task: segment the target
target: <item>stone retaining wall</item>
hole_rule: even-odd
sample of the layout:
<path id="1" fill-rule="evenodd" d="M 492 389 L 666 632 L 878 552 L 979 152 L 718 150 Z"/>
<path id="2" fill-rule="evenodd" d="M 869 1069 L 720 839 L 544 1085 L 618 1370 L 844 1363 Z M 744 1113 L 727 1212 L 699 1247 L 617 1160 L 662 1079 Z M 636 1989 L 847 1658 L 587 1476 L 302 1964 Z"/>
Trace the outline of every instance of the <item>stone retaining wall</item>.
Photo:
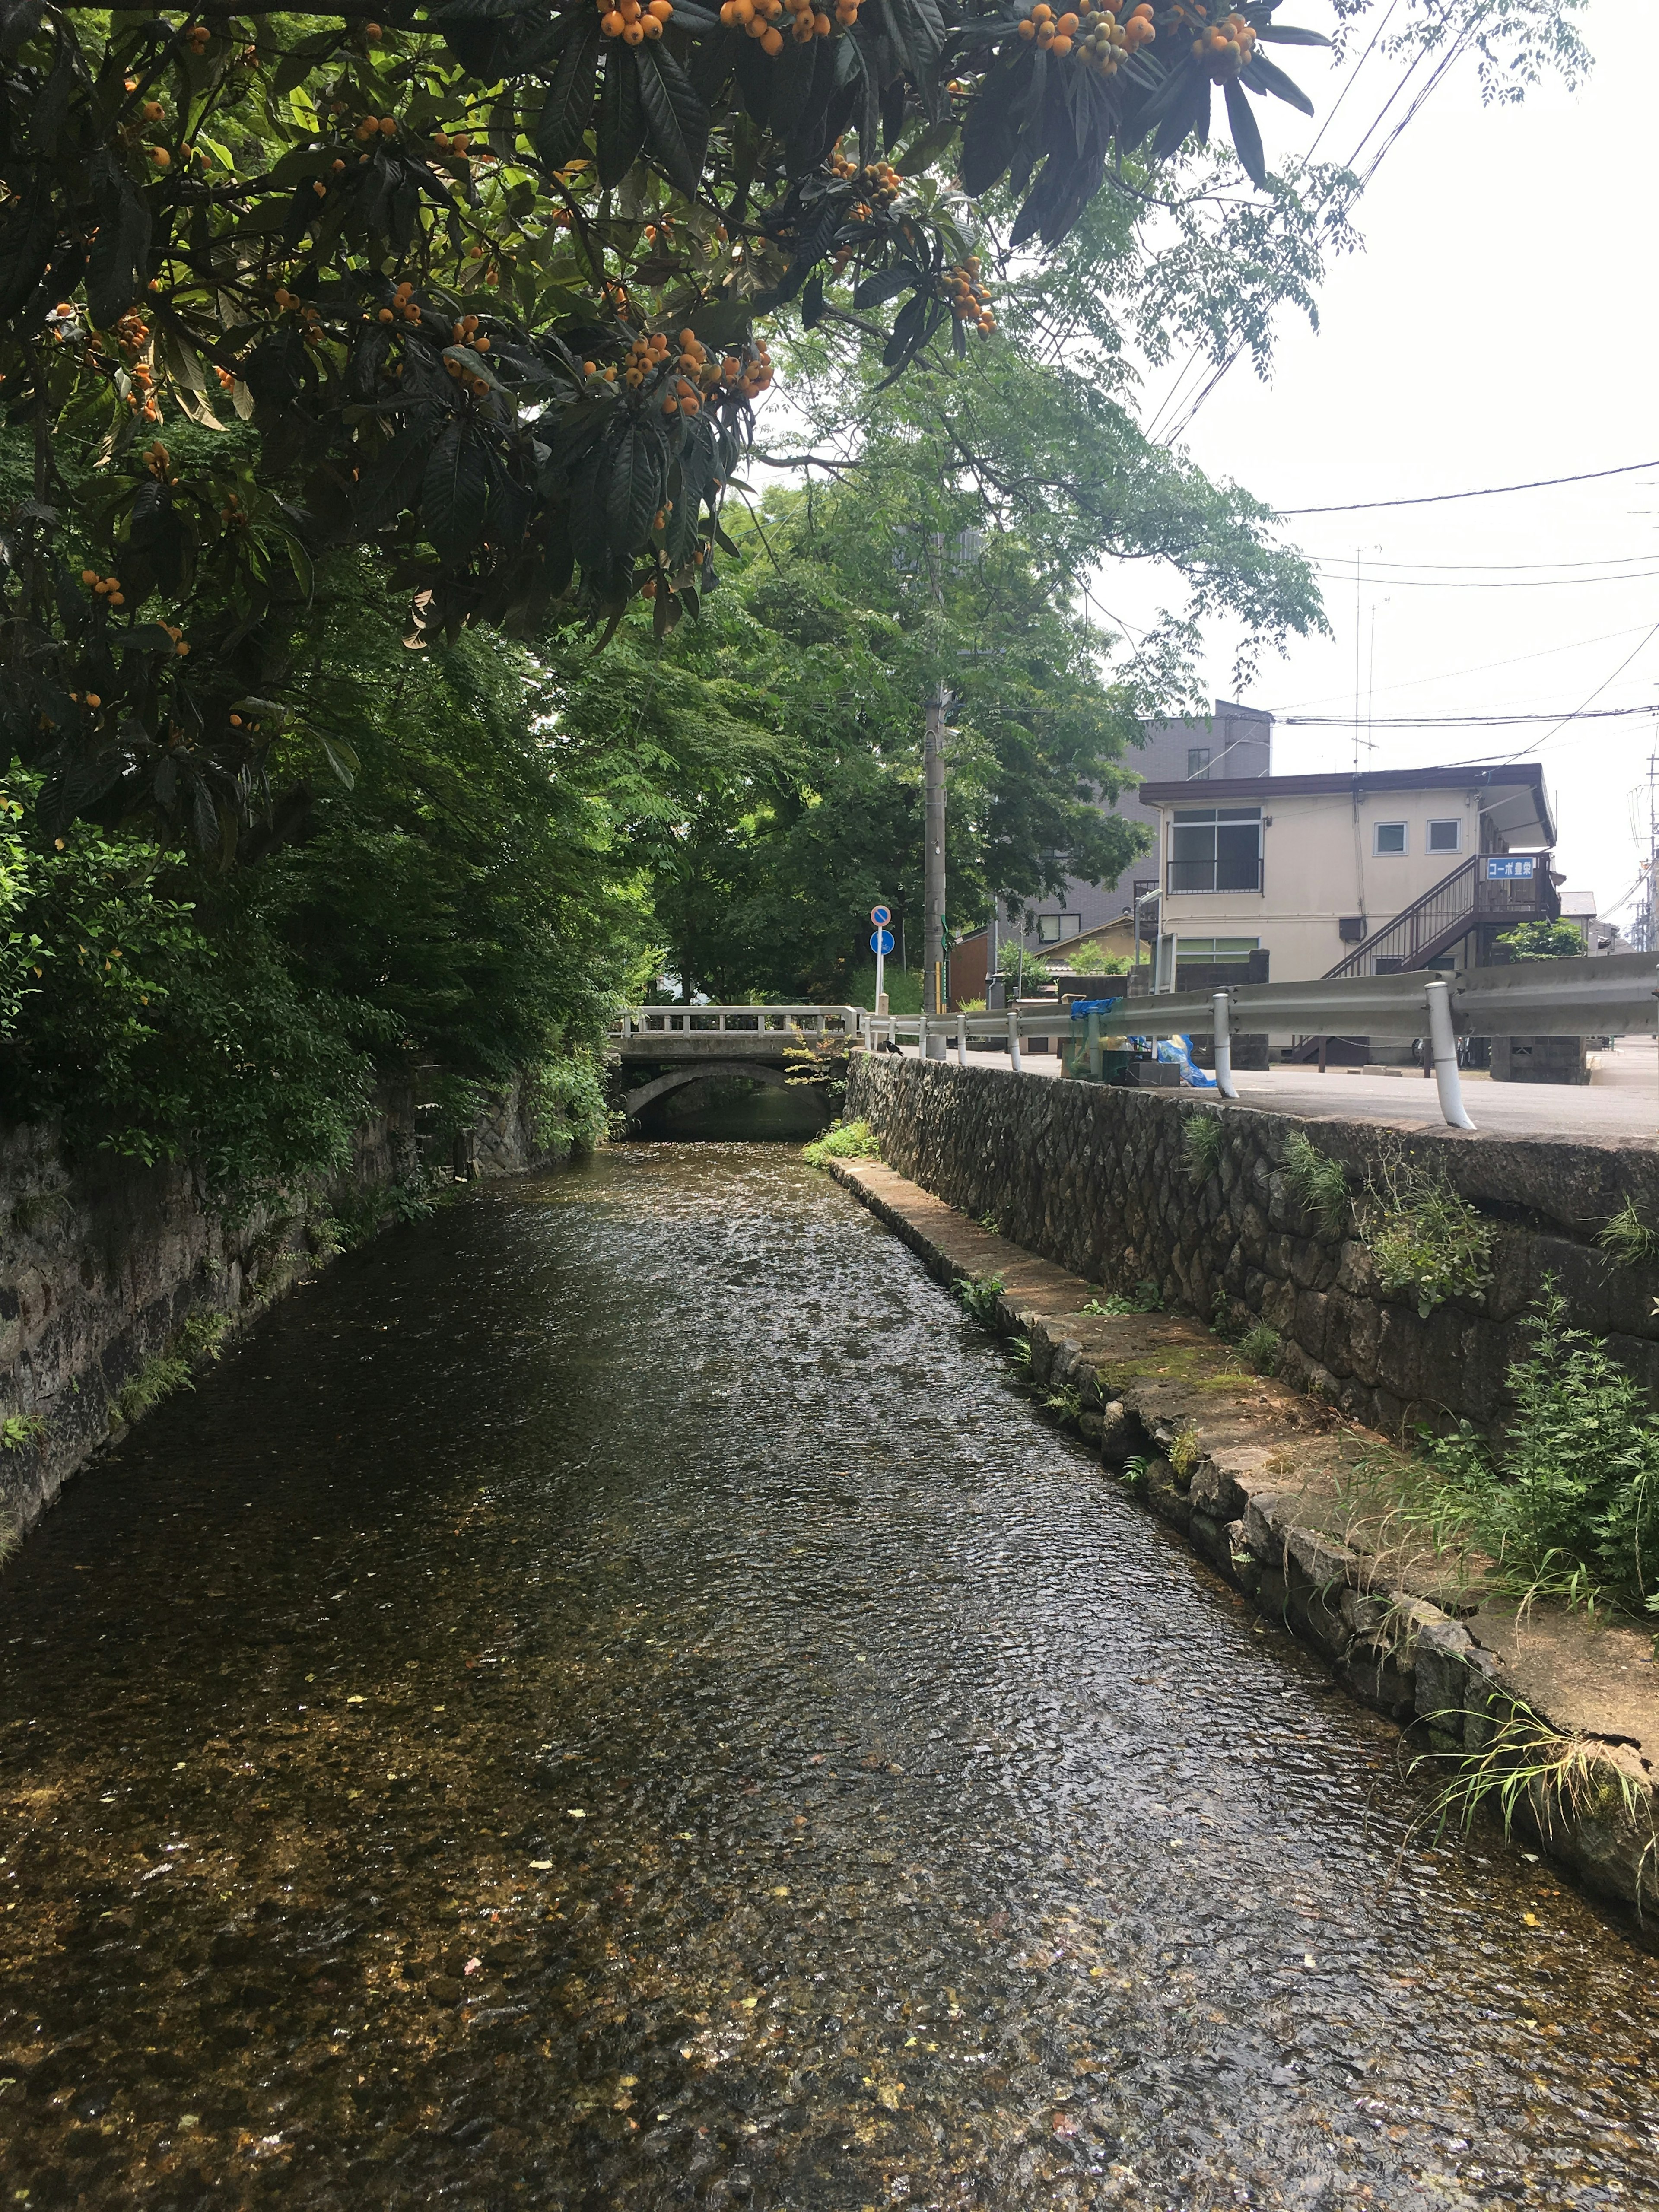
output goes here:
<path id="1" fill-rule="evenodd" d="M 197 1174 L 179 1164 L 149 1168 L 106 1154 L 70 1159 L 50 1124 L 0 1128 L 0 1420 L 21 1416 L 33 1431 L 0 1453 L 0 1553 L 54 1498 L 65 1479 L 121 1429 L 114 1401 L 149 1362 L 177 1346 L 183 1326 L 196 1316 L 243 1320 L 330 1255 L 325 1220 L 358 1212 L 374 1192 L 422 1179 L 413 1096 L 387 1092 L 374 1119 L 359 1133 L 352 1166 L 327 1191 L 281 1215 L 263 1212 L 229 1224 L 211 1208 Z M 492 1103 L 455 1148 L 467 1172 L 489 1175 L 527 1168 L 541 1155 L 517 1085 Z"/>
<path id="2" fill-rule="evenodd" d="M 1398 1131 L 1372 1123 L 1300 1117 L 1173 1095 L 1013 1075 L 1008 1072 L 864 1054 L 853 1062 L 844 1113 L 872 1123 L 893 1167 L 975 1219 L 990 1218 L 1014 1243 L 1112 1291 L 1152 1281 L 1166 1305 L 1211 1317 L 1218 1295 L 1280 1333 L 1280 1376 L 1392 1436 L 1419 1421 L 1466 1418 L 1488 1430 L 1502 1424 L 1506 1367 L 1528 1346 L 1523 1318 L 1548 1276 L 1560 1283 L 1575 1322 L 1609 1339 L 1612 1352 L 1659 1398 L 1659 1268 L 1613 1267 L 1594 1239 L 1628 1198 L 1644 1221 L 1659 1229 L 1659 1152 L 1635 1141 L 1595 1145 Z M 1297 1130 L 1342 1164 L 1357 1193 L 1393 1153 L 1447 1181 L 1495 1227 L 1492 1283 L 1482 1296 L 1445 1304 L 1420 1319 L 1414 1304 L 1382 1295 L 1370 1252 L 1351 1236 L 1330 1237 L 1285 1186 L 1285 1146 Z M 1182 1154 L 1183 1125 L 1194 1113 L 1220 1111 L 1223 1135 L 1215 1171 L 1194 1186 Z"/>

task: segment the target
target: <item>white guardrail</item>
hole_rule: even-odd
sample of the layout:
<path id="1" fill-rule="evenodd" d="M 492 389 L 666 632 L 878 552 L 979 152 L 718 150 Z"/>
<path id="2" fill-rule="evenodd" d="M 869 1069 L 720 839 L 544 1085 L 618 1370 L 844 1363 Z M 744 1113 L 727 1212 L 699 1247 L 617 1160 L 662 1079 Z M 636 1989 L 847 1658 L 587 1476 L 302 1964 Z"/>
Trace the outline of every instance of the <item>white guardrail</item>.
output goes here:
<path id="1" fill-rule="evenodd" d="M 800 1030 L 806 1036 L 844 1036 L 872 1048 L 915 1042 L 925 1056 L 930 1042 L 954 1046 L 963 1066 L 971 1040 L 1004 1042 L 1014 1070 L 1021 1069 L 1021 1038 L 1068 1036 L 1076 1026 L 1097 1073 L 1105 1039 L 1121 1036 L 1213 1036 L 1217 1086 L 1223 1097 L 1237 1098 L 1231 1066 L 1231 1036 L 1242 1032 L 1365 1037 L 1395 1045 L 1430 1038 L 1442 1112 L 1450 1126 L 1474 1128 L 1462 1101 L 1456 1054 L 1459 1036 L 1659 1034 L 1659 962 L 1648 953 L 1517 963 L 1509 967 L 1238 986 L 1213 992 L 1171 993 L 1115 1000 L 1073 1025 L 1063 1006 L 997 1013 L 875 1016 L 857 1008 L 817 1006 L 629 1008 L 616 1025 L 620 1036 L 697 1030 Z"/>

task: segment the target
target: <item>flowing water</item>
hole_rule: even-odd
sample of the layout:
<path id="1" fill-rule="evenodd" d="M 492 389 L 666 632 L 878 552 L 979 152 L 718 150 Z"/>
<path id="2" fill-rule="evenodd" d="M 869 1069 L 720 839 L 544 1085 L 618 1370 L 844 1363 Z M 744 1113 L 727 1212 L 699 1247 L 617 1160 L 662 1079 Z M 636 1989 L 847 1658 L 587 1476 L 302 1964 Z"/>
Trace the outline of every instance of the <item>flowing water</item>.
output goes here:
<path id="1" fill-rule="evenodd" d="M 495 1186 L 335 1266 L 66 1495 L 0 1583 L 0 2206 L 562 2208 L 1182 2207 L 1651 2206 L 1659 2202 L 1652 1962 L 1615 1923 L 1495 1837 L 1437 1849 L 1395 1768 L 1396 1739 L 1182 1551 L 1011 1389 L 1002 1356 L 852 1200 L 774 1147 L 659 1146 L 619 1150 L 579 1172 Z"/>

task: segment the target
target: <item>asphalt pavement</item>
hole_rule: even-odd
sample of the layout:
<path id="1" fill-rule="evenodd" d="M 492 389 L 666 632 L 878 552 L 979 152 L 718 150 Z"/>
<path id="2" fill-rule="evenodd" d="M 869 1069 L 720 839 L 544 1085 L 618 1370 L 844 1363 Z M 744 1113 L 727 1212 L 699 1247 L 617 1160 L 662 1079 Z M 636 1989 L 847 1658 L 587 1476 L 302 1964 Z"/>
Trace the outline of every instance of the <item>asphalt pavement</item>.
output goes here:
<path id="1" fill-rule="evenodd" d="M 1494 1083 L 1485 1072 L 1463 1071 L 1464 1103 L 1480 1136 L 1561 1138 L 1581 1143 L 1659 1142 L 1659 1048 L 1652 1039 L 1626 1038 L 1590 1056 L 1592 1080 L 1585 1086 Z M 1322 1076 L 1312 1068 L 1276 1066 L 1267 1071 L 1237 1072 L 1238 1109 L 1265 1109 L 1312 1117 L 1334 1114 L 1405 1128 L 1444 1128 L 1435 1084 L 1415 1069 L 1330 1069 Z M 1033 1079 L 1050 1079 L 1060 1073 L 1060 1056 L 1024 1054 L 1024 1073 Z M 1006 1054 L 973 1051 L 969 1064 L 1007 1070 Z"/>

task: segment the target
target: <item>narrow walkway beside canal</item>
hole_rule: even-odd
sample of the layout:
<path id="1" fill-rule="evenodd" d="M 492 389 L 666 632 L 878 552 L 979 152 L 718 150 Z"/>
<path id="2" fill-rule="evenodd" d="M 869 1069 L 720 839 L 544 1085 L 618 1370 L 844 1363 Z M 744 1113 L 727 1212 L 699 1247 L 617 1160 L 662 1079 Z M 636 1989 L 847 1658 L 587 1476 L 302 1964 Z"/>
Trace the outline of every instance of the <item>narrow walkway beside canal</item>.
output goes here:
<path id="1" fill-rule="evenodd" d="M 1659 2198 L 1652 1966 L 1615 1923 L 1492 1837 L 1437 1847 L 1395 1765 L 1396 1738 L 1194 1563 L 1011 1389 L 1003 1356 L 848 1196 L 775 1148 L 623 1148 L 572 1174 L 496 1186 L 337 1265 L 68 1493 L 0 1582 L 0 2153 L 7 2206 L 570 2208 L 1141 2207 L 1638 2206 Z"/>

